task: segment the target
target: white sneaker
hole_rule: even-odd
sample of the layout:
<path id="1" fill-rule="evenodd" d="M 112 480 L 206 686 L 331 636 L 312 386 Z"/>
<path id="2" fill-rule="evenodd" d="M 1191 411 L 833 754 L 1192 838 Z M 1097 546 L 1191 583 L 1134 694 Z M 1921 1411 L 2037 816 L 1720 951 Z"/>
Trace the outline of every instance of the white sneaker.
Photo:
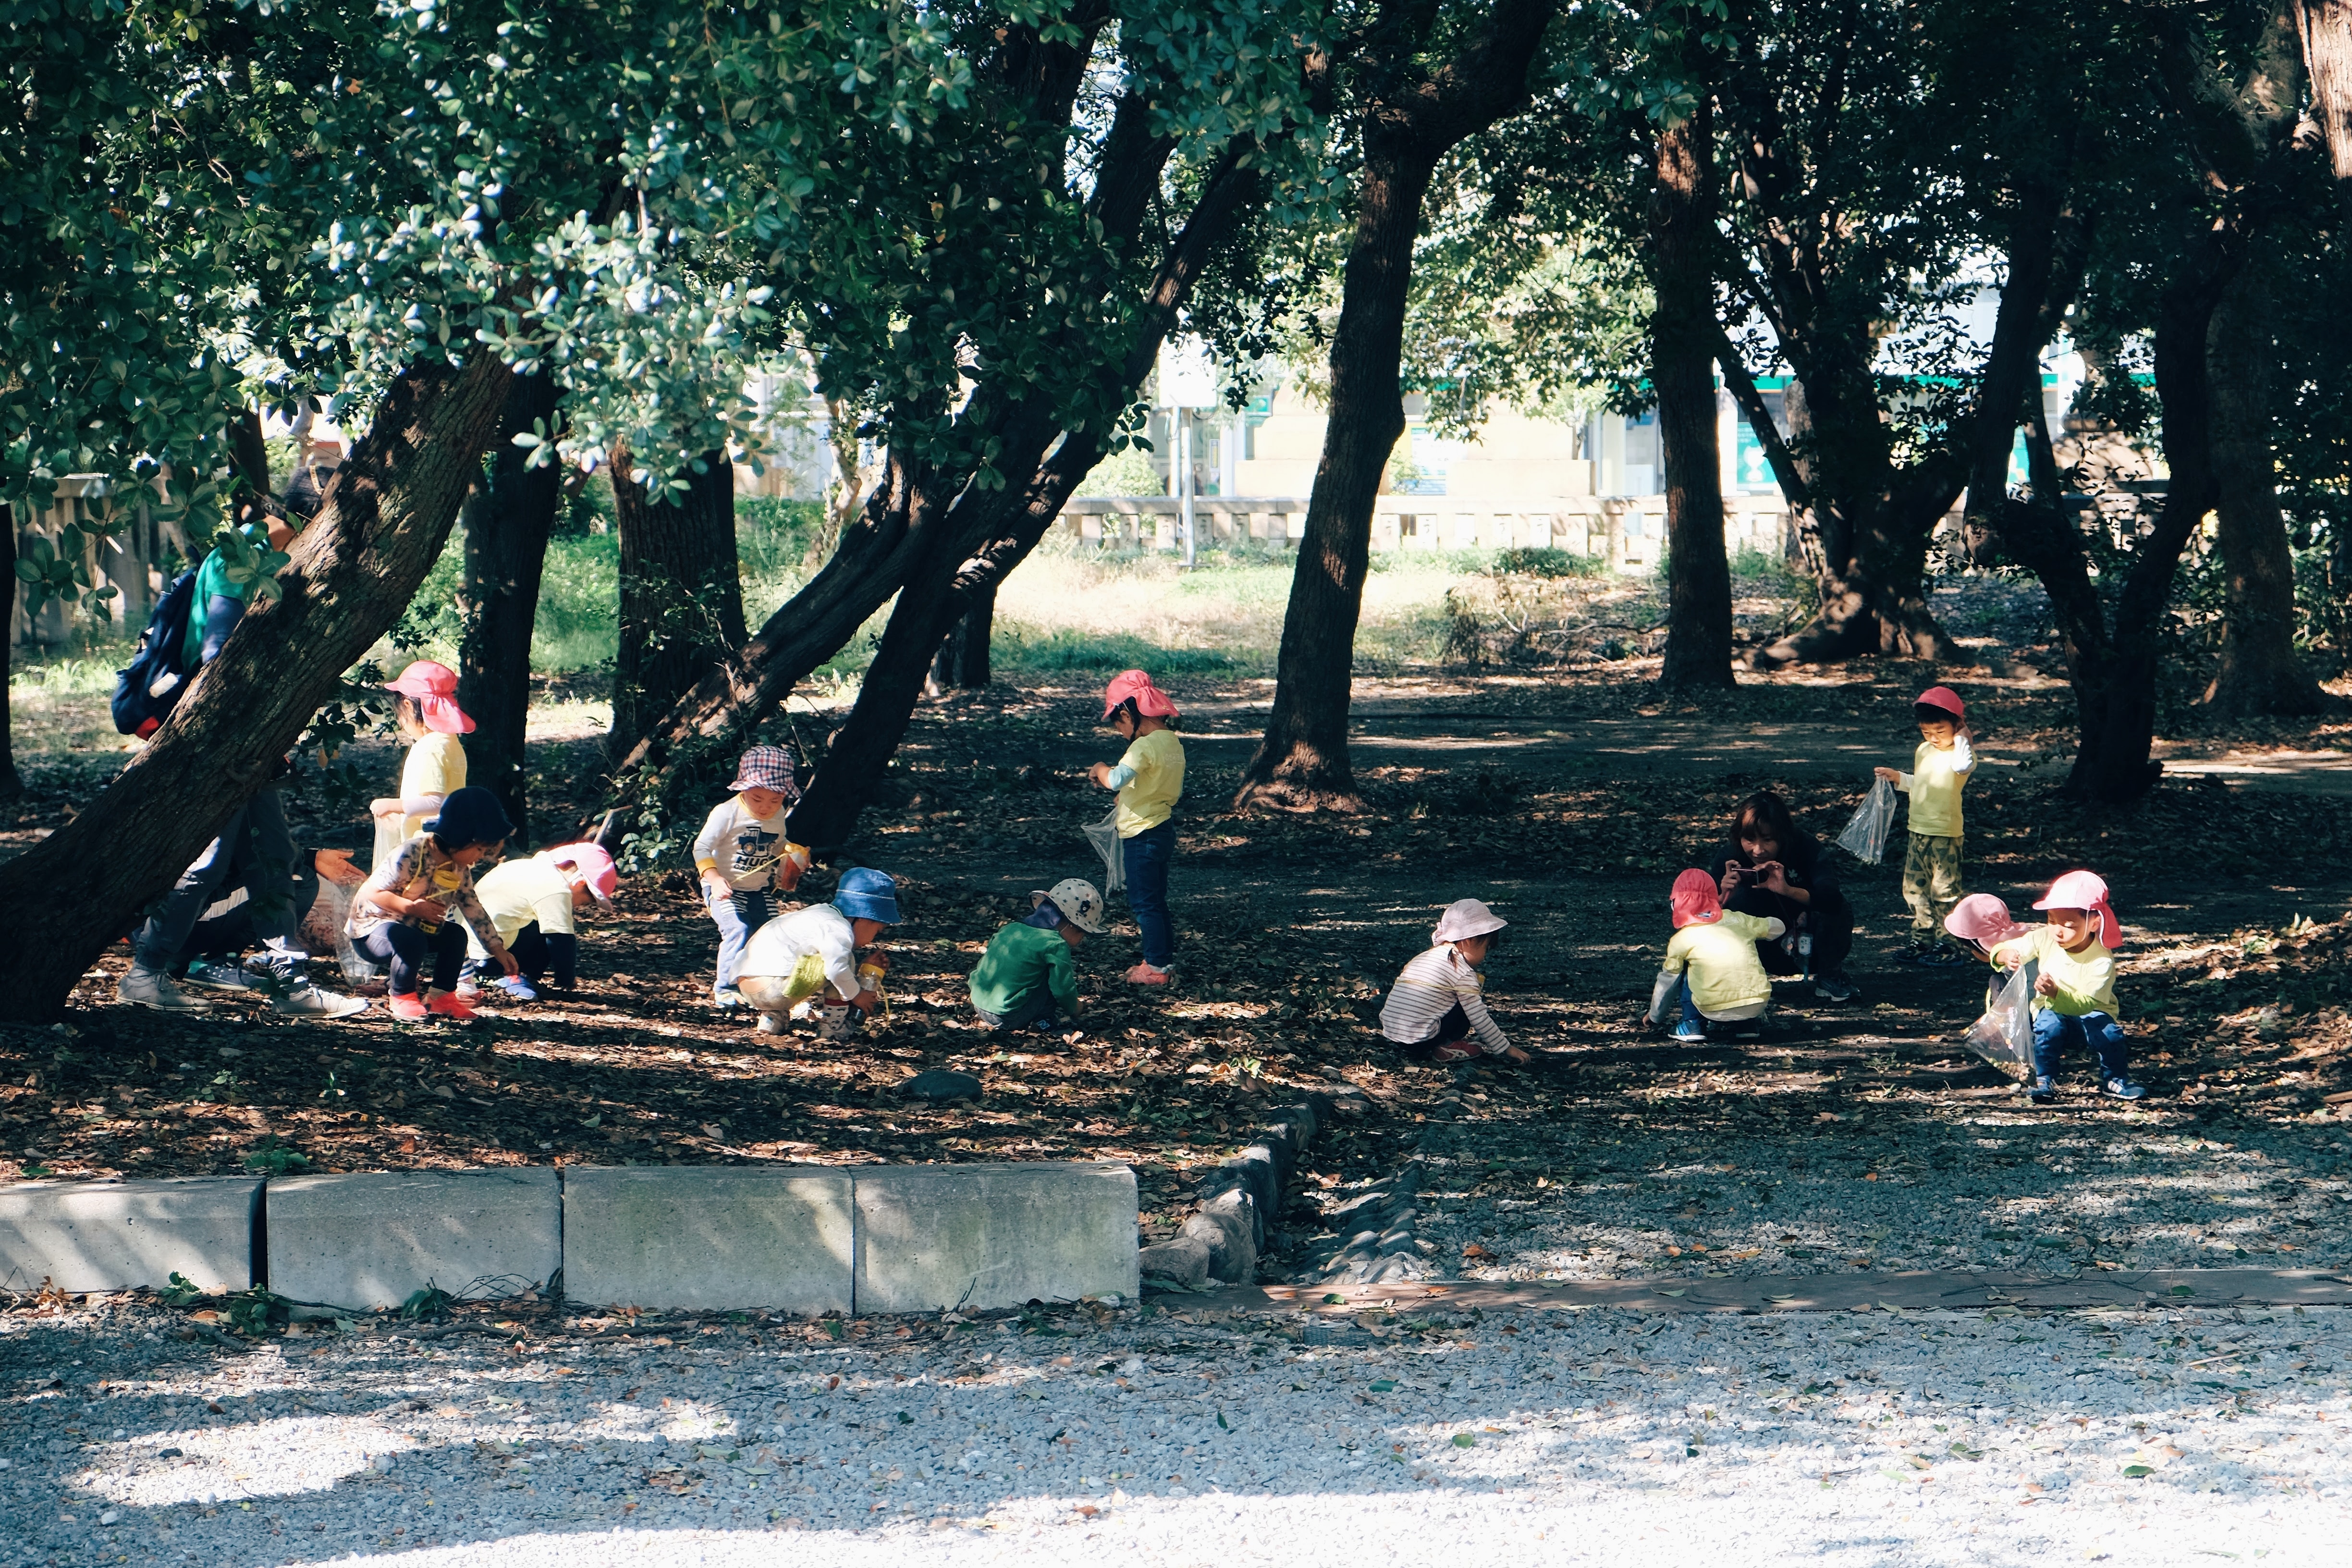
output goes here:
<path id="1" fill-rule="evenodd" d="M 168 976 L 159 972 L 134 964 L 117 984 L 116 995 L 119 1002 L 167 1012 L 189 1014 L 205 1014 L 213 1010 L 209 1003 L 182 992 Z"/>
<path id="2" fill-rule="evenodd" d="M 757 1016 L 755 1026 L 757 1032 L 769 1035 L 782 1035 L 789 1032 L 786 1019 L 782 1015 L 762 1012 Z"/>
<path id="3" fill-rule="evenodd" d="M 368 1004 L 361 998 L 326 990 L 308 981 L 299 981 L 281 991 L 273 998 L 272 1010 L 280 1015 L 323 1019 L 341 1018 L 367 1011 Z"/>

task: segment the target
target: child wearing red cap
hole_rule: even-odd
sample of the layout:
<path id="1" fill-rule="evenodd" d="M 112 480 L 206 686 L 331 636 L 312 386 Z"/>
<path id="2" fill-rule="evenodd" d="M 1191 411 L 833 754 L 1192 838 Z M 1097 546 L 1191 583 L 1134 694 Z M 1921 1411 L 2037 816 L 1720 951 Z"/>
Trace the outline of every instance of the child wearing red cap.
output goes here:
<path id="1" fill-rule="evenodd" d="M 1919 695 L 1913 710 L 1922 737 L 1909 773 L 1883 766 L 1874 769 L 1875 776 L 1894 784 L 1909 796 L 1908 838 L 1902 877 L 1902 892 L 1913 913 L 1912 942 L 1904 961 L 1937 966 L 1969 963 L 1971 955 L 1941 935 L 1942 922 L 1961 898 L 1962 788 L 1976 766 L 1962 700 L 1947 687 L 1935 686 Z"/>
<path id="2" fill-rule="evenodd" d="M 1130 744 L 1117 764 L 1094 763 L 1089 774 L 1096 784 L 1117 792 L 1117 822 L 1128 900 L 1140 931 L 1141 961 L 1124 975 L 1131 984 L 1167 985 L 1173 955 L 1173 931 L 1167 903 L 1167 882 L 1176 838 L 1171 811 L 1182 790 L 1186 754 L 1171 726 L 1179 712 L 1145 670 L 1130 669 L 1114 678 L 1106 689 L 1104 717 Z"/>
<path id="3" fill-rule="evenodd" d="M 2128 1044 L 2115 1016 L 2118 1005 L 2113 984 L 2116 967 L 2113 949 L 2120 944 L 2120 930 L 2104 879 L 2085 869 L 2063 874 L 2033 907 L 2045 912 L 2047 923 L 1994 947 L 1994 962 L 2011 971 L 2031 960 L 2039 965 L 2033 1001 L 2033 1103 L 2050 1103 L 2054 1098 L 2054 1074 L 2062 1054 L 2068 1046 L 2087 1047 L 2097 1058 L 2103 1092 L 2128 1101 L 2145 1097 L 2145 1087 L 2128 1079 Z"/>
<path id="4" fill-rule="evenodd" d="M 456 701 L 457 674 L 436 661 L 420 660 L 412 663 L 385 689 L 395 694 L 395 721 L 399 734 L 410 746 L 403 767 L 399 795 L 372 800 L 371 811 L 374 825 L 374 866 L 384 865 L 421 831 L 425 819 L 436 814 L 446 796 L 467 784 L 467 756 L 458 737 L 476 728 Z"/>
<path id="5" fill-rule="evenodd" d="M 1656 979 L 1646 1022 L 1663 1026 L 1672 1006 L 1679 1012 L 1673 1037 L 1683 1041 L 1704 1041 L 1706 1022 L 1754 1024 L 1769 1010 L 1772 987 L 1756 949 L 1757 942 L 1779 939 L 1786 930 L 1783 921 L 1723 909 L 1716 878 L 1704 870 L 1691 868 L 1677 875 L 1670 901 L 1675 931 Z"/>

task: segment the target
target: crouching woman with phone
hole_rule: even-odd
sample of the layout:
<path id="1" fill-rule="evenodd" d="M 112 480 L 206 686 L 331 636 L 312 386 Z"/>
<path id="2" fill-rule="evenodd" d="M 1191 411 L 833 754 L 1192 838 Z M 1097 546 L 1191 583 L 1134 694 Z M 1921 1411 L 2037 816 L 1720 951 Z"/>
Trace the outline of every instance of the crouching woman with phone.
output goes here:
<path id="1" fill-rule="evenodd" d="M 1857 994 L 1844 971 L 1853 942 L 1853 911 L 1836 882 L 1834 865 L 1822 844 L 1798 827 L 1785 801 L 1769 790 L 1750 795 L 1737 807 L 1728 843 L 1707 863 L 1717 875 L 1723 908 L 1782 921 L 1786 933 L 1780 938 L 1758 941 L 1759 957 L 1769 975 L 1811 974 L 1816 996 L 1842 1004 Z"/>

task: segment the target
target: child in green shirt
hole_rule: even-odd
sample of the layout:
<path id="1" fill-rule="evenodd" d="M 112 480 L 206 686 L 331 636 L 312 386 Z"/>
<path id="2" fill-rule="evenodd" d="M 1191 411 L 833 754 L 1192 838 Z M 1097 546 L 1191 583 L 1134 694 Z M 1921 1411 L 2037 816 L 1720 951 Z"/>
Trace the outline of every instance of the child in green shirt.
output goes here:
<path id="1" fill-rule="evenodd" d="M 1909 773 L 1882 766 L 1873 772 L 1909 795 L 1908 837 L 1902 878 L 1902 892 L 1913 913 L 1912 941 L 1903 961 L 1938 967 L 1972 963 L 1972 955 L 1942 935 L 1943 923 L 1961 897 L 1962 789 L 1976 765 L 1962 700 L 1947 687 L 1936 686 L 1920 694 L 1913 710 L 1922 739 Z"/>
<path id="2" fill-rule="evenodd" d="M 1058 1011 L 1074 1021 L 1079 1010 L 1074 953 L 1088 935 L 1103 931 L 1102 896 L 1089 881 L 1066 878 L 1048 891 L 1032 892 L 1032 913 L 1003 928 L 992 939 L 969 981 L 969 994 L 981 1024 L 990 1029 L 1022 1029 L 1050 1024 Z"/>

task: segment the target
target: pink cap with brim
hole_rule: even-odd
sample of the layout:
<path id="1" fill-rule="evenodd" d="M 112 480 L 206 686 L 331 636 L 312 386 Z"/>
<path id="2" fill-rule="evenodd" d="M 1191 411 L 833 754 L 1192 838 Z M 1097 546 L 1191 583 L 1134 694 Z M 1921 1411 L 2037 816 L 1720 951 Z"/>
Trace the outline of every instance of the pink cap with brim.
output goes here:
<path id="1" fill-rule="evenodd" d="M 457 674 L 437 661 L 419 660 L 414 662 L 383 689 L 410 697 L 417 702 L 422 719 L 429 730 L 454 735 L 472 732 L 475 722 L 462 711 L 453 697 L 457 686 Z"/>
<path id="2" fill-rule="evenodd" d="M 1677 929 L 1695 923 L 1713 923 L 1720 919 L 1722 912 L 1718 887 L 1715 878 L 1700 868 L 1687 868 L 1677 876 L 1671 893 L 1672 921 Z"/>
<path id="3" fill-rule="evenodd" d="M 1108 721 L 1124 702 L 1133 700 L 1139 716 L 1167 719 L 1178 717 L 1178 710 L 1171 700 L 1155 686 L 1148 673 L 1140 669 L 1129 669 L 1113 678 L 1106 689 L 1104 718 Z"/>
<path id="4" fill-rule="evenodd" d="M 2120 925 L 2111 905 L 2109 889 L 2101 878 L 2086 870 L 2074 870 L 2063 874 L 2052 884 L 2046 895 L 2032 906 L 2035 910 L 2077 909 L 2096 912 L 2100 917 L 2099 942 L 2111 951 L 2120 945 Z"/>
<path id="5" fill-rule="evenodd" d="M 2030 928 L 2014 921 L 2002 900 L 1991 894 L 1976 894 L 1961 899 L 1943 921 L 1948 933 L 1989 948 L 2030 933 Z"/>
<path id="6" fill-rule="evenodd" d="M 1965 719 L 1965 705 L 1958 695 L 1947 687 L 1938 685 L 1923 691 L 1915 700 L 1915 705 L 1937 708 L 1949 713 L 1956 721 Z"/>
<path id="7" fill-rule="evenodd" d="M 612 856 L 599 846 L 588 841 L 561 846 L 541 852 L 541 857 L 556 866 L 569 868 L 581 878 L 600 903 L 610 904 L 617 886 L 617 868 Z"/>

